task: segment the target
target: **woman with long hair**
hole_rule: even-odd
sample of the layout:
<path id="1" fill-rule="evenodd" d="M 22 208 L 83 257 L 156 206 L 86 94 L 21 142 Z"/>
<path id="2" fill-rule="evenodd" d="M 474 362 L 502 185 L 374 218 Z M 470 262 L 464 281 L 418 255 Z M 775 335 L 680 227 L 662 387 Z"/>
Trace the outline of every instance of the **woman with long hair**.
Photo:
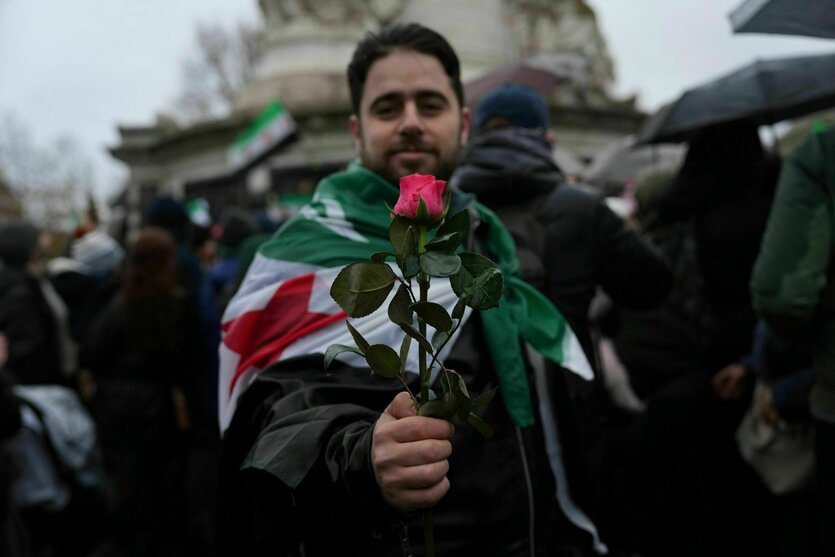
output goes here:
<path id="1" fill-rule="evenodd" d="M 108 474 L 112 482 L 115 505 L 117 542 L 128 555 L 183 555 L 186 532 L 185 512 L 187 441 L 189 426 L 187 396 L 199 380 L 202 367 L 198 315 L 193 303 L 176 283 L 176 246 L 170 234 L 159 228 L 148 227 L 142 230 L 132 245 L 121 291 L 95 320 L 83 350 L 82 360 L 95 376 L 96 391 L 91 404 L 98 426 Z"/>

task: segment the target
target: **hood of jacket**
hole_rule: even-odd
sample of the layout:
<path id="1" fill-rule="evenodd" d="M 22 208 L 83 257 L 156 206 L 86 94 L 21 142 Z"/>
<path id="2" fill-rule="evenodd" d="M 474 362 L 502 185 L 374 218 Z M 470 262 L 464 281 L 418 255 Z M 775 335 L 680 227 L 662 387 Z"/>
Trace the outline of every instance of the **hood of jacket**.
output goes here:
<path id="1" fill-rule="evenodd" d="M 509 128 L 486 133 L 473 139 L 462 154 L 460 164 L 450 180 L 452 186 L 477 196 L 478 200 L 488 206 L 520 202 L 550 192 L 565 180 L 563 174 L 553 158 L 549 143 L 537 132 L 519 128 Z"/>

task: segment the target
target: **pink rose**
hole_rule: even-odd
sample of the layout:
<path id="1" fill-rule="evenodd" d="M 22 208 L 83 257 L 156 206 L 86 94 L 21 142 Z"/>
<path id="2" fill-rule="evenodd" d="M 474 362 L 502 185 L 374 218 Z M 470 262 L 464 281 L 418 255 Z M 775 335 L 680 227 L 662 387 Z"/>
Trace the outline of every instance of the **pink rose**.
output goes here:
<path id="1" fill-rule="evenodd" d="M 400 196 L 394 208 L 394 213 L 398 215 L 412 219 L 416 218 L 419 205 L 419 199 L 422 198 L 427 207 L 429 214 L 429 221 L 435 221 L 443 214 L 444 206 L 443 194 L 447 181 L 437 180 L 431 175 L 413 174 L 400 178 Z"/>

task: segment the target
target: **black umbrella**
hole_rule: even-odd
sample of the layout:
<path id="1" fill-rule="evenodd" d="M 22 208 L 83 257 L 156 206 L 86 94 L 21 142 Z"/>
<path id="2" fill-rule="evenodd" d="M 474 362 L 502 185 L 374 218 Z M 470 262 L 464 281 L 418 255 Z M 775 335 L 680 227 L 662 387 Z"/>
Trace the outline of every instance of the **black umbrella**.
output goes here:
<path id="1" fill-rule="evenodd" d="M 701 129 L 716 124 L 741 120 L 749 120 L 760 125 L 778 122 L 835 106 L 835 54 L 758 61 L 721 78 L 687 91 L 677 100 L 665 106 L 645 122 L 638 137 L 640 143 L 653 143 L 686 141 Z"/>
<path id="2" fill-rule="evenodd" d="M 835 38 L 835 0 L 746 0 L 728 15 L 735 33 L 762 33 Z"/>

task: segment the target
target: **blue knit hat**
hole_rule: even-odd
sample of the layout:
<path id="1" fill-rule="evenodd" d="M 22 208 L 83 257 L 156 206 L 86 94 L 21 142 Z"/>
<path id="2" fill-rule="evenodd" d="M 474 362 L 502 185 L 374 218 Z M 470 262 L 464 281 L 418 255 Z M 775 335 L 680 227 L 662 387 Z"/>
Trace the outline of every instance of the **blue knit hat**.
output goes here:
<path id="1" fill-rule="evenodd" d="M 512 126 L 531 129 L 549 130 L 548 110 L 545 101 L 539 93 L 528 87 L 516 84 L 506 84 L 496 88 L 483 97 L 476 108 L 474 120 L 476 131 L 480 130 L 487 121 L 498 117 L 507 120 Z"/>

